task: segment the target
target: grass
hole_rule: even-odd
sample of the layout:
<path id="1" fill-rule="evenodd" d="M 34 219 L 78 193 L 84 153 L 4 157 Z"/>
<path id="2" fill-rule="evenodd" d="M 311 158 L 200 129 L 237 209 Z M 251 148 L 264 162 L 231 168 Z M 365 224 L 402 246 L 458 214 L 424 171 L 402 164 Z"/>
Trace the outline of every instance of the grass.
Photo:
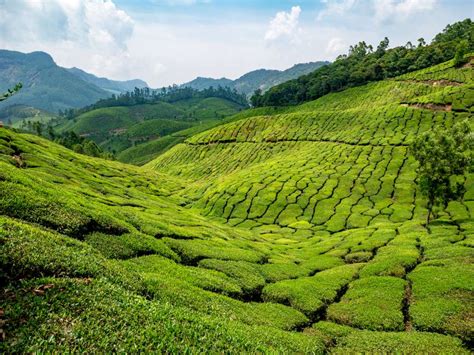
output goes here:
<path id="1" fill-rule="evenodd" d="M 465 353 L 472 342 L 472 246 L 474 218 L 474 174 L 466 176 L 464 199 L 439 212 L 439 218 L 426 227 L 426 202 L 416 186 L 416 163 L 406 147 L 417 134 L 436 126 L 449 128 L 456 121 L 470 117 L 472 77 L 468 68 L 455 69 L 449 63 L 424 71 L 335 93 L 297 107 L 252 109 L 200 128 L 196 126 L 161 137 L 154 146 L 130 149 L 128 159 L 145 163 L 158 150 L 170 149 L 142 167 L 83 156 L 38 137 L 0 128 L 0 254 L 3 290 L 0 307 L 5 313 L 5 340 L 0 345 L 1 352 L 219 352 L 310 353 L 336 352 Z M 462 107 L 447 112 L 407 103 L 447 104 L 453 99 Z M 458 80 L 462 85 L 432 85 L 432 80 Z M 140 134 L 152 127 L 138 125 L 134 129 Z M 210 114 L 207 104 L 199 108 Z"/>

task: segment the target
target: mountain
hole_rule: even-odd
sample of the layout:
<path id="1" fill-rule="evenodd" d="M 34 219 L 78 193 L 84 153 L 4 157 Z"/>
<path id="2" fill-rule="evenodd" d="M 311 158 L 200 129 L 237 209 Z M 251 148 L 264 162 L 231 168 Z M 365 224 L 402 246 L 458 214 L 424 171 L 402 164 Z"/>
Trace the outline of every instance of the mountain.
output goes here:
<path id="1" fill-rule="evenodd" d="M 19 105 L 26 107 L 31 107 L 52 113 L 56 113 L 60 110 L 84 107 L 109 96 L 113 93 L 121 93 L 139 87 L 147 87 L 146 83 L 140 80 L 120 81 L 114 81 L 103 78 L 99 78 L 82 70 L 76 68 L 66 69 L 57 65 L 49 54 L 42 52 L 23 53 L 14 51 L 0 50 L 0 92 L 3 92 L 21 82 L 24 86 L 19 92 L 8 100 L 0 103 L 0 112 L 8 106 Z"/>
<path id="2" fill-rule="evenodd" d="M 183 87 L 190 87 L 197 90 L 202 90 L 211 87 L 216 87 L 220 86 L 225 87 L 231 87 L 233 81 L 229 79 L 225 78 L 218 79 L 199 77 L 185 84 L 181 85 Z"/>
<path id="3" fill-rule="evenodd" d="M 148 84 L 142 80 L 138 79 L 124 81 L 120 81 L 110 80 L 106 78 L 96 76 L 92 74 L 86 72 L 78 68 L 74 67 L 74 68 L 67 69 L 69 72 L 77 76 L 86 82 L 90 83 L 104 90 L 113 94 L 118 94 L 133 91 L 135 87 L 142 88 L 148 87 Z"/>
<path id="4" fill-rule="evenodd" d="M 12 51 L 0 50 L 0 91 L 2 92 L 20 82 L 23 84 L 23 88 L 15 95 L 8 100 L 0 103 L 0 109 L 4 108 L 11 105 L 18 104 L 29 106 L 55 113 L 59 110 L 74 107 L 81 107 L 90 104 L 110 95 L 108 92 L 90 83 L 86 82 L 55 63 L 51 56 L 43 52 L 23 53 Z"/>
<path id="5" fill-rule="evenodd" d="M 47 352 L 124 353 L 329 353 L 469 354 L 472 348 L 472 303 L 474 271 L 474 173 L 456 180 L 465 188 L 463 199 L 439 208 L 437 218 L 426 224 L 427 202 L 418 185 L 418 165 L 409 147 L 417 136 L 435 129 L 448 130 L 459 122 L 472 121 L 474 105 L 473 55 L 467 64 L 455 67 L 453 60 L 415 72 L 351 88 L 293 107 L 251 109 L 240 117 L 189 137 L 142 168 L 81 155 L 42 138 L 0 127 L 0 238 L 3 338 L 0 344 L 1 353 Z"/>
<path id="6" fill-rule="evenodd" d="M 257 88 L 265 91 L 274 86 L 284 82 L 312 72 L 321 67 L 331 63 L 324 61 L 316 62 L 298 64 L 284 71 L 261 69 L 250 72 L 235 80 L 231 80 L 226 78 L 216 79 L 199 77 L 187 83 L 180 85 L 183 87 L 189 87 L 200 90 L 210 87 L 226 86 L 236 90 L 248 96 L 254 93 Z"/>

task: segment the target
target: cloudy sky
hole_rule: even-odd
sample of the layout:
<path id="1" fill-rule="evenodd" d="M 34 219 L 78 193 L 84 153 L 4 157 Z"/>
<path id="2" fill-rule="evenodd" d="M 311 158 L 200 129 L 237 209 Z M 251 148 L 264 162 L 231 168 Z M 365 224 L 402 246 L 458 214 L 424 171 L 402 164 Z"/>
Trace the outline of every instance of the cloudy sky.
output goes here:
<path id="1" fill-rule="evenodd" d="M 236 78 L 249 71 L 260 68 L 284 69 L 296 63 L 321 60 L 333 60 L 338 54 L 345 53 L 350 45 L 362 40 L 375 45 L 385 36 L 389 37 L 392 45 L 404 44 L 409 40 L 414 42 L 421 37 L 430 40 L 448 24 L 474 15 L 474 0 L 302 0 L 298 1 L 276 0 L 0 0 L 0 48 L 28 52 L 40 50 L 50 53 L 59 65 L 67 67 L 75 66 L 100 76 L 116 79 L 142 78 L 154 87 L 189 81 L 198 76 Z"/>

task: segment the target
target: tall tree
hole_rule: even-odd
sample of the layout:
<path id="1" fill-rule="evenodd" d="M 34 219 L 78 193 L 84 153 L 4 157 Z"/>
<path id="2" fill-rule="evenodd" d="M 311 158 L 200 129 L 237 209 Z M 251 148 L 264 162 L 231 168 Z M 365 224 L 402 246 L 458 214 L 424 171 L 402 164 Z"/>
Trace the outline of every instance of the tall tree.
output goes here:
<path id="1" fill-rule="evenodd" d="M 462 199 L 465 191 L 464 182 L 464 176 L 466 172 L 473 170 L 474 160 L 474 135 L 467 120 L 454 125 L 450 130 L 440 129 L 426 132 L 418 137 L 413 143 L 410 150 L 419 163 L 419 178 L 418 183 L 423 194 L 427 197 L 428 201 L 427 205 L 428 211 L 426 223 L 429 224 L 435 206 L 443 206 L 445 209 L 450 201 Z"/>

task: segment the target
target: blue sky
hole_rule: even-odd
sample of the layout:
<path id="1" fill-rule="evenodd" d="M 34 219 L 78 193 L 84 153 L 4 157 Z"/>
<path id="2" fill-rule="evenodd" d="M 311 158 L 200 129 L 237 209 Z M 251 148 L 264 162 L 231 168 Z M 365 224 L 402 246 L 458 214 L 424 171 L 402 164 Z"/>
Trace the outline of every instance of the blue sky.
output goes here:
<path id="1" fill-rule="evenodd" d="M 430 40 L 448 24 L 474 15 L 474 0 L 304 0 L 298 1 L 274 0 L 270 1 L 230 0 L 0 0 L 0 48 L 24 51 L 44 50 L 51 54 L 58 64 L 67 67 L 76 66 L 100 76 L 118 79 L 142 78 L 154 87 L 189 81 L 197 76 L 237 78 L 249 71 L 261 68 L 284 69 L 301 62 L 334 59 L 337 55 L 347 52 L 348 46 L 362 40 L 375 45 L 385 36 L 389 37 L 392 45 L 404 44 L 408 41 L 414 42 L 420 37 Z"/>

